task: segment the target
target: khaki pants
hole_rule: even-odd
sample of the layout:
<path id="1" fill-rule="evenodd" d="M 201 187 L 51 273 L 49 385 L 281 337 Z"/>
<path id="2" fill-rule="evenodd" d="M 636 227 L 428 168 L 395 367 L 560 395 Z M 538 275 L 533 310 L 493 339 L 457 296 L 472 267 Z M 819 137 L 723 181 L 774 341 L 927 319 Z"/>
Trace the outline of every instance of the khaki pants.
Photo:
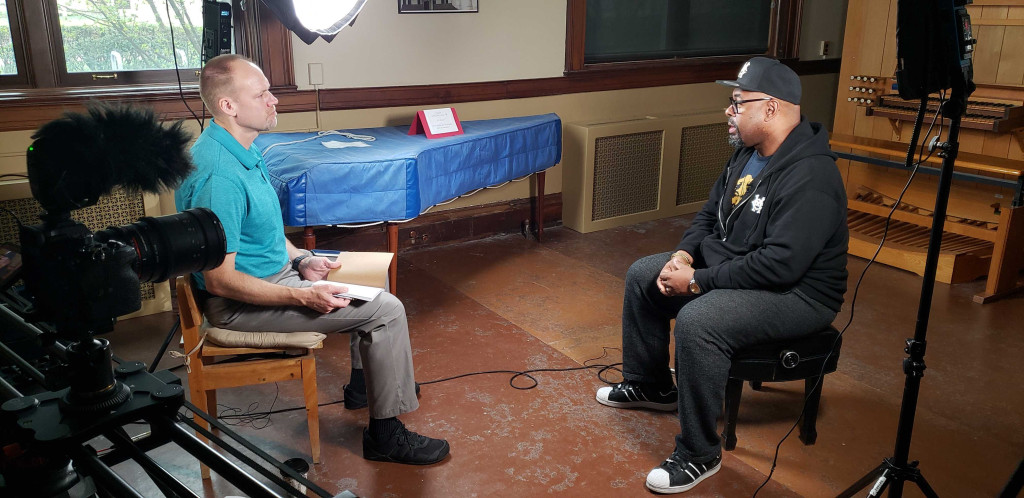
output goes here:
<path id="1" fill-rule="evenodd" d="M 339 332 L 350 333 L 350 347 L 353 367 L 365 370 L 370 418 L 387 418 L 410 412 L 418 408 L 418 401 L 416 397 L 409 333 L 404 306 L 398 298 L 386 291 L 370 302 L 353 300 L 349 306 L 324 314 L 305 307 L 293 306 L 275 307 L 259 306 L 211 295 L 205 303 L 204 314 L 212 325 L 229 330 L 286 332 L 307 331 L 327 333 Z M 262 279 L 268 282 L 293 287 L 308 287 L 313 283 L 303 280 L 290 266 L 275 274 Z"/>

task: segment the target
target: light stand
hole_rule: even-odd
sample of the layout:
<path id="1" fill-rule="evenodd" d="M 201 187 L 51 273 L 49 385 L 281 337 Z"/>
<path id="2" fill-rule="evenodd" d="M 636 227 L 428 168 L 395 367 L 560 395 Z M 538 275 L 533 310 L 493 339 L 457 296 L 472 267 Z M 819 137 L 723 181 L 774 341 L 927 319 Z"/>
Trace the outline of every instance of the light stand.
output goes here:
<path id="1" fill-rule="evenodd" d="M 948 141 L 936 145 L 940 149 L 939 156 L 943 157 L 924 272 L 914 337 L 907 340 L 905 351 L 909 356 L 903 360 L 903 369 L 906 377 L 898 425 L 894 457 L 884 459 L 882 463 L 840 494 L 839 498 L 848 498 L 874 481 L 868 497 L 877 497 L 891 484 L 889 497 L 896 498 L 902 497 L 904 481 L 915 482 L 926 497 L 938 497 L 918 468 L 918 461 L 908 462 L 912 434 L 921 382 L 925 368 L 924 358 L 926 346 L 926 336 L 943 230 L 951 184 L 954 163 L 958 152 L 958 138 L 961 120 L 966 108 L 966 89 L 963 84 L 953 85 L 951 98 L 941 106 L 942 116 L 950 120 Z M 916 131 L 920 124 L 920 113 L 908 156 L 912 155 L 917 143 Z M 922 100 L 922 110 L 926 107 L 927 95 Z"/>

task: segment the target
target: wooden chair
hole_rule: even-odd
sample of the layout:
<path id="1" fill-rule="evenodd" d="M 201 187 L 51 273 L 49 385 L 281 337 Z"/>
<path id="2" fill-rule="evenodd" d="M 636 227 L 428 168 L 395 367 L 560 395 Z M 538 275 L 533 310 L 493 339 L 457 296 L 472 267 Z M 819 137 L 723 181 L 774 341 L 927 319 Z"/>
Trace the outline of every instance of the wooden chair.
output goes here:
<path id="1" fill-rule="evenodd" d="M 803 412 L 799 438 L 807 445 L 813 445 L 816 439 L 816 421 L 823 380 L 823 364 L 825 374 L 836 371 L 841 345 L 841 339 L 836 343 L 839 333 L 831 326 L 816 334 L 793 340 L 780 341 L 756 345 L 738 351 L 734 354 L 726 388 L 723 440 L 723 448 L 729 452 L 735 448 L 737 439 L 735 434 L 736 422 L 744 381 L 749 381 L 753 389 L 759 390 L 762 382 L 804 380 L 807 402 Z M 835 351 L 829 356 L 834 343 Z"/>
<path id="2" fill-rule="evenodd" d="M 204 318 L 196 300 L 191 276 L 177 277 L 176 287 L 184 349 L 191 359 L 187 359 L 189 367 L 188 377 L 191 400 L 201 411 L 216 414 L 216 389 L 292 380 L 302 379 L 313 463 L 320 463 L 320 452 L 318 406 L 315 359 L 312 350 L 323 347 L 321 342 L 310 348 L 298 348 L 302 355 L 285 358 L 259 359 L 227 363 L 214 363 L 216 357 L 264 354 L 294 351 L 294 348 L 274 348 L 222 347 L 206 342 L 199 347 Z M 210 478 L 210 469 L 201 463 L 202 478 Z M 197 417 L 195 421 L 208 429 L 208 423 Z M 196 435 L 206 441 L 200 434 Z"/>

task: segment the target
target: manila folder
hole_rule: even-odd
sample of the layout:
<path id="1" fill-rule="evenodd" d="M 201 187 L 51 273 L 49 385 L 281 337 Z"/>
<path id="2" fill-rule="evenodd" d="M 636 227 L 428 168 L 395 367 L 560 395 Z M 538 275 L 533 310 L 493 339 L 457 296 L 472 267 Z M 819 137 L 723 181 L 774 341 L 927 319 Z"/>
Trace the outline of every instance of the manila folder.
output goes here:
<path id="1" fill-rule="evenodd" d="M 342 263 L 341 267 L 330 271 L 325 280 L 346 284 L 354 284 L 363 286 L 385 288 L 388 277 L 388 269 L 395 254 L 387 252 L 340 252 L 335 260 Z"/>

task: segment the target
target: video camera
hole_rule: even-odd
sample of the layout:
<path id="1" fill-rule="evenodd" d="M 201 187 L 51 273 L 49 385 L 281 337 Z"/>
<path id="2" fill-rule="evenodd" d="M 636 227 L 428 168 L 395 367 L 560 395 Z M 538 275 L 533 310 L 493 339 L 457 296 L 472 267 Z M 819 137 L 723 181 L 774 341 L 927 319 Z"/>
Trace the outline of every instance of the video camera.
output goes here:
<path id="1" fill-rule="evenodd" d="M 0 457 L 6 491 L 40 496 L 63 493 L 77 481 L 69 456 L 81 454 L 83 442 L 146 414 L 174 415 L 185 397 L 174 376 L 158 379 L 136 367 L 119 366 L 116 376 L 108 340 L 93 337 L 113 330 L 117 317 L 141 309 L 140 282 L 160 282 L 172 276 L 218 267 L 225 257 L 226 239 L 218 217 L 208 209 L 194 209 L 168 216 L 143 218 L 136 223 L 93 232 L 71 217 L 71 211 L 91 206 L 115 188 L 154 193 L 177 186 L 194 168 L 185 148 L 190 138 L 180 122 L 164 128 L 151 110 L 92 104 L 87 114 L 68 114 L 39 128 L 27 153 L 27 170 L 32 193 L 43 209 L 41 224 L 19 226 L 24 280 L 29 306 L 0 306 L 0 320 L 6 332 L 16 327 L 28 335 L 53 328 L 56 341 L 39 340 L 39 345 L 61 345 L 69 387 L 33 396 L 23 396 L 7 383 L 0 383 L 0 394 L 9 399 L 0 409 L 0 446 L 20 448 L 21 455 Z M 14 364 L 30 371 L 31 365 L 0 342 L 0 353 Z M 158 398 L 132 396 L 141 390 L 165 392 Z"/>

